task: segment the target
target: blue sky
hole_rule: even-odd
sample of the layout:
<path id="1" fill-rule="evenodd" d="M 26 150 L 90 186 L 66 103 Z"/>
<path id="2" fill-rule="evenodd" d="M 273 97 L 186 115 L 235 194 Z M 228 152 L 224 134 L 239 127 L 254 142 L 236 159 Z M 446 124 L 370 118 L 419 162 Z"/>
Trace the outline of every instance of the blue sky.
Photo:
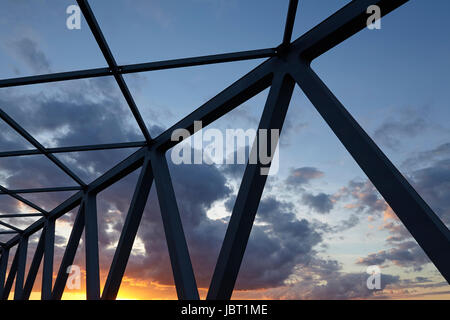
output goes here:
<path id="1" fill-rule="evenodd" d="M 248 245 L 261 250 L 244 258 L 244 269 L 238 279 L 238 297 L 301 298 L 403 298 L 426 297 L 449 298 L 448 286 L 382 199 L 298 87 L 296 86 L 287 116 L 280 147 L 280 173 L 269 178 L 260 209 L 261 217 Z M 450 130 L 449 29 L 447 21 L 450 4 L 447 0 L 413 0 L 382 19 L 380 30 L 364 30 L 313 61 L 312 67 L 446 224 L 450 226 Z M 281 43 L 288 1 L 262 0 L 189 0 L 185 1 L 135 0 L 91 0 L 90 4 L 118 64 L 130 64 L 202 55 L 275 47 Z M 48 147 L 143 140 L 116 83 L 107 78 L 0 89 L 0 106 Z M 67 30 L 65 9 L 75 1 L 61 0 L 3 0 L 0 7 L 0 78 L 7 78 L 107 66 L 84 19 L 79 30 Z M 125 79 L 152 134 L 156 136 L 265 60 L 257 60 L 126 75 Z M 199 254 L 203 238 L 199 231 L 220 231 L 210 247 L 212 258 L 218 254 L 218 244 L 242 177 L 242 170 L 216 165 L 211 168 L 173 168 L 176 194 L 187 203 L 179 203 L 181 215 L 198 218 L 200 223 L 185 227 L 200 282 L 205 284 L 211 269 L 201 269 L 201 261 L 215 260 Z M 11 159 L 0 159 L 0 184 L 13 188 L 74 184 L 37 155 L 15 162 Z M 129 288 L 139 287 L 140 297 L 149 297 L 159 289 L 162 296 L 170 296 L 172 291 L 160 288 L 170 283 L 163 271 L 146 272 L 140 279 L 138 271 L 160 257 L 150 254 L 150 249 L 162 254 L 164 245 L 143 231 L 139 235 L 131 263 Z M 127 197 L 119 201 L 111 196 L 131 193 L 132 178 L 102 200 L 101 220 L 104 224 L 105 266 L 110 258 L 126 209 Z M 89 182 L 134 150 L 57 155 Z M 296 38 L 349 2 L 342 0 L 300 0 L 293 34 Z M 266 90 L 212 124 L 210 128 L 256 128 L 267 94 Z M 289 259 L 275 258 L 266 262 L 268 271 L 282 269 L 281 276 L 251 277 L 257 271 L 258 252 L 275 256 L 275 251 L 287 254 L 291 242 L 303 241 L 301 237 L 283 238 L 271 214 L 285 216 L 286 224 L 303 231 L 308 246 L 295 248 Z M 386 277 L 386 289 L 377 293 L 347 289 L 359 286 L 368 262 L 380 264 Z M 30 148 L 2 124 L 1 151 Z M 48 209 L 66 197 L 67 193 L 57 198 L 29 197 Z M 193 184 L 181 175 L 203 176 L 216 184 L 209 186 Z M 25 167 L 40 167 L 39 179 L 31 181 Z M 204 199 L 192 199 L 189 188 L 206 189 Z M 144 225 L 155 231 L 159 222 L 150 218 Z M 66 242 L 67 225 L 61 224 L 59 236 Z M 18 204 L 6 202 L 0 209 L 5 212 Z M 150 283 L 149 293 L 139 286 L 142 281 Z M 279 249 L 268 239 L 275 239 L 283 245 Z M 259 248 L 256 243 L 259 239 L 268 246 Z M 148 206 L 149 215 L 160 209 Z M 155 197 L 153 189 L 150 201 Z"/>

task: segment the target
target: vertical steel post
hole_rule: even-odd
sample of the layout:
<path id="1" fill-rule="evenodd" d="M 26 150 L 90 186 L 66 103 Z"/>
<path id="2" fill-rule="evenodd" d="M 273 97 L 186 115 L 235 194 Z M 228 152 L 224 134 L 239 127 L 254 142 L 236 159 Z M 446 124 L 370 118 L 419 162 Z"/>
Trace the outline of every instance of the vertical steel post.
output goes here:
<path id="1" fill-rule="evenodd" d="M 3 247 L 5 248 L 2 248 L 0 259 L 0 299 L 1 299 L 3 291 L 5 284 L 7 267 L 8 263 L 9 253 L 9 248 Z"/>
<path id="2" fill-rule="evenodd" d="M 17 249 L 12 262 L 7 279 L 4 286 L 1 298 L 3 300 L 7 300 L 9 296 L 17 271 L 18 262 L 19 250 Z"/>
<path id="3" fill-rule="evenodd" d="M 25 271 L 26 264 L 27 258 L 28 236 L 23 236 L 20 241 L 18 245 L 17 253 L 18 255 L 18 261 L 16 278 L 15 285 L 14 296 L 14 300 L 20 300 L 22 296 L 24 283 Z"/>
<path id="4" fill-rule="evenodd" d="M 96 300 L 100 299 L 100 288 L 99 265 L 98 236 L 97 213 L 96 198 L 96 194 L 87 193 L 84 200 L 85 210 L 85 241 L 86 263 L 86 295 L 88 300 Z"/>
<path id="5" fill-rule="evenodd" d="M 43 231 L 45 236 L 45 250 L 43 267 L 42 282 L 41 294 L 42 300 L 50 300 L 52 297 L 53 273 L 54 248 L 55 232 L 55 219 L 47 219 L 45 227 Z"/>

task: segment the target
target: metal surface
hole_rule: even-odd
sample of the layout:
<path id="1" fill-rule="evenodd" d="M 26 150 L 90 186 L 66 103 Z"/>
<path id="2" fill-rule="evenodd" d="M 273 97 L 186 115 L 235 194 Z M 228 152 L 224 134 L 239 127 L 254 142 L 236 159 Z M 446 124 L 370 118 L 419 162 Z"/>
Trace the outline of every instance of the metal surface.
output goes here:
<path id="1" fill-rule="evenodd" d="M 208 294 L 208 299 L 229 299 L 232 293 L 252 227 L 267 177 L 267 175 L 261 174 L 261 169 L 266 166 L 258 162 L 255 164 L 247 164 L 235 203 L 225 237 L 214 272 Z M 265 129 L 271 132 L 270 129 L 278 129 L 281 131 L 294 87 L 294 80 L 287 74 L 283 73 L 275 74 L 258 129 Z M 259 146 L 258 135 L 251 152 L 257 152 L 256 150 Z M 269 145 L 268 150 L 270 150 L 270 134 L 267 141 Z"/>
<path id="2" fill-rule="evenodd" d="M 192 300 L 199 299 L 199 295 L 193 270 L 180 217 L 167 163 L 165 153 L 155 150 L 151 154 L 150 160 L 152 167 L 164 227 L 174 279 L 177 292 L 179 298 Z"/>
<path id="3" fill-rule="evenodd" d="M 86 291 L 88 299 L 116 299 L 154 178 L 177 294 L 180 299 L 200 299 L 165 154 L 168 150 L 179 142 L 171 140 L 173 130 L 184 128 L 194 135 L 194 121 L 202 121 L 203 128 L 218 119 L 257 94 L 270 87 L 269 93 L 259 127 L 281 130 L 295 83 L 300 87 L 330 127 L 385 199 L 447 281 L 450 282 L 450 232 L 336 98 L 310 67 L 311 61 L 366 27 L 367 17 L 366 9 L 370 5 L 378 5 L 384 16 L 408 0 L 355 0 L 291 43 L 298 1 L 289 1 L 283 38 L 280 45 L 273 48 L 120 66 L 116 62 L 104 36 L 87 1 L 77 0 L 78 4 L 109 67 L 1 80 L 0 88 L 96 77 L 114 77 L 146 141 L 51 148 L 44 147 L 1 109 L 0 117 L 35 147 L 34 150 L 0 151 L 0 158 L 43 154 L 80 185 L 72 187 L 57 187 L 11 190 L 0 185 L 0 195 L 14 198 L 35 209 L 39 213 L 0 213 L 0 218 L 41 217 L 23 230 L 3 221 L 1 235 L 13 235 L 6 243 L 0 243 L 0 297 L 5 300 L 9 297 L 15 279 L 14 299 L 29 299 L 40 265 L 43 260 L 42 299 L 61 299 L 68 279 L 67 268 L 73 264 L 83 231 L 85 232 L 86 268 Z M 122 75 L 132 73 L 262 58 L 268 58 L 264 62 L 154 139 L 151 137 Z M 262 163 L 247 165 L 208 292 L 207 299 L 230 299 L 232 294 L 267 177 L 260 174 Z M 142 167 L 108 275 L 102 296 L 100 294 L 98 234 L 96 199 L 97 194 Z M 52 154 L 57 153 L 115 149 L 138 148 L 135 152 L 89 184 L 85 184 L 65 165 Z M 78 206 L 78 211 L 54 284 L 52 280 L 55 228 L 55 221 Z M 18 194 L 25 193 L 59 192 L 74 191 L 73 195 L 49 212 Z M 26 256 L 29 236 L 42 231 L 27 277 L 25 274 Z M 7 266 L 13 246 L 18 246 L 8 274 Z"/>
<path id="4" fill-rule="evenodd" d="M 86 194 L 84 199 L 85 235 L 85 244 L 86 266 L 86 295 L 88 300 L 98 300 L 100 297 L 100 287 L 99 264 L 98 241 L 97 207 L 96 204 L 96 195 L 91 193 Z"/>
<path id="5" fill-rule="evenodd" d="M 102 299 L 115 299 L 118 293 L 120 286 L 132 248 L 139 226 L 142 217 L 153 180 L 153 174 L 149 158 L 147 157 L 144 162 L 133 196 L 128 213 L 126 218 L 112 263 L 104 288 L 102 295 Z"/>
<path id="6" fill-rule="evenodd" d="M 22 300 L 28 300 L 32 291 L 33 286 L 35 282 L 38 272 L 44 254 L 45 244 L 45 234 L 44 229 L 42 232 L 31 263 L 25 283 L 22 295 L 20 298 Z M 44 280 L 43 282 L 43 289 L 44 287 Z M 43 277 L 43 279 L 45 278 L 47 277 Z"/>

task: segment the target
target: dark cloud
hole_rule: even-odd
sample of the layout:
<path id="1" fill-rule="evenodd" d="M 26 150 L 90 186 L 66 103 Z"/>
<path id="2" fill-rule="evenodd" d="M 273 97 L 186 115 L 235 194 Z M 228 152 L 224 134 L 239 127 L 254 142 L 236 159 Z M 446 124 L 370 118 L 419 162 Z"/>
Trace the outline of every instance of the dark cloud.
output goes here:
<path id="1" fill-rule="evenodd" d="M 374 135 L 374 139 L 378 141 L 383 145 L 391 149 L 395 150 L 402 146 L 402 140 L 407 137 L 415 136 L 427 129 L 429 126 L 422 116 L 415 117 L 411 118 L 411 113 L 409 113 L 409 117 L 404 119 L 398 120 L 393 120 L 391 119 L 385 122 L 379 127 L 375 130 Z"/>
<path id="2" fill-rule="evenodd" d="M 357 261 L 358 264 L 369 265 L 382 265 L 391 262 L 398 266 L 407 268 L 411 268 L 415 271 L 421 271 L 424 265 L 430 263 L 430 261 L 423 251 L 416 242 L 412 241 L 406 241 L 398 244 L 397 247 L 387 250 L 383 250 L 379 252 L 371 254 Z"/>
<path id="3" fill-rule="evenodd" d="M 46 147 L 51 147 L 144 140 L 113 78 L 105 78 L 80 80 L 26 87 L 2 89 L 0 93 L 0 105 L 12 118 Z M 11 189 L 66 186 L 77 185 L 74 181 L 63 173 L 59 168 L 44 156 L 23 156 L 25 157 L 4 158 L 0 159 L 0 184 Z M 116 150 L 55 154 L 59 159 L 86 182 L 90 182 L 130 154 L 134 149 Z M 1 120 L 0 143 L 2 151 L 27 149 L 31 146 Z M 47 210 L 52 209 L 71 195 L 66 193 L 47 193 L 43 194 L 25 194 L 24 198 L 31 200 Z M 30 62 L 44 70 L 49 63 L 33 41 L 21 40 L 17 42 L 17 49 L 29 49 L 27 58 Z M 5 195 L 1 195 L 0 211 L 4 213 L 16 213 L 20 210 L 31 212 L 36 211 Z M 70 222 L 74 219 L 67 215 L 60 219 Z M 28 219 L 23 219 L 23 227 L 30 223 Z M 150 133 L 160 129 L 152 125 Z M 116 197 L 115 206 L 124 197 Z"/>
<path id="4" fill-rule="evenodd" d="M 432 280 L 426 277 L 418 276 L 415 278 L 416 282 L 424 283 L 431 282 L 432 282 Z"/>
<path id="5" fill-rule="evenodd" d="M 402 241 L 411 239 L 411 235 L 404 225 L 398 220 L 396 219 L 394 220 L 389 220 L 382 225 L 382 229 L 388 231 L 390 235 L 387 237 L 386 241 L 390 244 L 392 245 L 396 243 L 402 242 Z"/>
<path id="6" fill-rule="evenodd" d="M 311 180 L 319 178 L 323 176 L 324 174 L 323 172 L 314 167 L 303 167 L 299 168 L 291 169 L 290 173 L 286 181 L 287 186 L 296 187 L 302 186 L 310 182 Z"/>
<path id="7" fill-rule="evenodd" d="M 310 263 L 314 258 L 316 254 L 314 247 L 323 241 L 321 235 L 315 230 L 313 225 L 305 219 L 298 219 L 293 212 L 293 204 L 280 201 L 273 197 L 269 197 L 261 201 L 257 216 L 257 222 L 261 222 L 263 226 L 255 225 L 252 231 L 252 235 L 245 255 L 239 282 L 237 288 L 245 288 L 244 284 L 261 284 L 253 288 L 263 288 L 281 286 L 293 272 L 296 266 Z M 261 263 L 261 257 L 264 257 L 264 263 Z"/>
<path id="8" fill-rule="evenodd" d="M 48 147 L 69 146 L 75 145 L 143 140 L 136 126 L 133 122 L 131 113 L 112 78 L 107 77 L 95 79 L 80 80 L 58 83 L 58 85 L 43 85 L 38 92 L 24 90 L 2 91 L 0 97 L 2 108 L 17 122 L 29 132 L 39 139 L 41 143 Z"/>
<path id="9" fill-rule="evenodd" d="M 349 198 L 352 202 L 346 206 L 349 208 L 353 208 L 360 212 L 371 214 L 379 214 L 387 209 L 387 205 L 373 185 L 369 180 L 362 181 L 356 180 L 351 180 L 347 186 L 340 189 L 338 193 L 334 197 L 335 199 L 344 201 Z"/>
<path id="10" fill-rule="evenodd" d="M 281 202 L 274 198 L 268 198 L 261 201 L 256 220 L 264 225 L 257 224 L 253 227 L 236 288 L 241 289 L 247 289 L 268 288 L 282 285 L 292 273 L 296 265 L 300 263 L 307 263 L 315 254 L 313 247 L 322 241 L 320 234 L 313 230 L 313 226 L 306 220 L 298 220 L 292 211 L 293 205 Z M 199 286 L 208 287 L 225 233 L 227 225 L 225 220 L 212 220 L 207 217 L 206 212 L 214 201 L 230 197 L 232 191 L 225 186 L 226 180 L 224 175 L 216 168 L 212 166 L 190 165 L 171 167 L 177 199 L 194 268 Z M 156 206 L 144 217 L 140 234 L 145 244 L 146 250 L 149 254 L 141 263 L 154 266 L 143 276 L 141 268 L 133 268 L 138 274 L 132 274 L 137 277 L 150 277 L 163 284 L 173 283 L 170 267 L 164 236 L 160 223 L 160 215 Z M 264 264 L 260 263 L 264 256 Z"/>
<path id="11" fill-rule="evenodd" d="M 419 152 L 409 157 L 402 163 L 402 167 L 406 167 L 410 171 L 416 170 L 419 168 L 427 167 L 440 160 L 450 159 L 450 143 L 444 143 L 439 145 L 435 148 L 430 150 Z"/>
<path id="12" fill-rule="evenodd" d="M 346 219 L 340 222 L 335 228 L 335 232 L 342 232 L 346 230 L 354 227 L 360 222 L 360 218 L 356 214 L 352 214 Z"/>
<path id="13" fill-rule="evenodd" d="M 303 202 L 312 209 L 318 213 L 324 214 L 328 213 L 332 210 L 334 205 L 330 195 L 329 194 L 321 193 L 314 195 L 309 193 L 305 193 L 302 197 Z"/>
<path id="14" fill-rule="evenodd" d="M 367 297 L 373 294 L 361 285 L 361 275 L 343 273 L 338 261 L 321 259 L 315 248 L 324 244 L 321 231 L 314 222 L 297 217 L 294 204 L 273 196 L 266 196 L 260 204 L 237 283 L 237 289 L 243 290 L 287 287 L 291 290 L 286 296 L 312 298 L 356 298 Z M 104 78 L 72 82 L 26 93 L 17 90 L 13 93 L 2 91 L 0 95 L 0 104 L 8 107 L 8 113 L 29 131 L 56 146 L 142 140 L 141 136 L 116 86 L 111 79 Z M 212 219 L 206 214 L 216 201 L 224 201 L 230 210 L 235 196 L 227 180 L 242 175 L 244 166 L 229 166 L 233 172 L 212 166 L 200 165 L 170 165 L 170 169 L 184 230 L 199 287 L 208 287 L 227 226 L 228 219 Z M 156 192 L 153 186 L 140 226 L 138 236 L 144 247 L 144 252 L 132 253 L 125 276 L 138 280 L 145 280 L 164 285 L 173 285 L 173 277 Z M 108 269 L 122 228 L 137 178 L 137 171 L 98 195 L 99 242 L 102 274 Z M 54 173 L 58 170 L 47 158 L 36 166 L 27 165 L 25 157 L 2 163 L 0 171 L 3 184 L 39 187 L 45 184 L 60 185 L 64 178 Z M 334 199 L 351 198 L 359 207 L 360 211 L 384 211 L 387 207 L 375 192 L 370 183 L 353 181 L 338 196 L 321 193 L 316 195 L 304 194 L 304 202 L 322 214 L 332 210 Z M 82 152 L 59 156 L 67 165 L 77 171 L 86 180 L 91 179 L 116 163 L 120 159 L 128 155 L 129 151 L 118 151 L 114 157 L 108 152 Z M 363 259 L 360 264 L 368 263 L 370 259 L 385 263 L 390 261 L 405 266 L 414 263 L 419 268 L 426 262 L 416 248 L 402 241 L 397 248 Z M 300 187 L 323 176 L 323 172 L 312 166 L 293 169 L 285 184 L 291 187 Z M 58 236 L 55 251 L 55 261 L 60 260 L 63 254 L 65 240 Z M 1 209 L 8 213 L 18 208 L 17 201 L 6 198 Z M 352 215 L 338 226 L 342 228 L 350 228 L 359 221 L 357 215 Z M 11 135 L 0 132 L 0 143 L 11 147 Z M 432 172 L 417 172 L 416 178 L 429 188 L 426 177 Z M 44 201 L 52 205 L 62 200 L 50 193 Z M 63 216 L 60 220 L 71 224 L 76 214 Z M 297 286 L 290 286 L 289 281 L 297 276 L 302 279 Z M 385 284 L 395 283 L 396 277 L 385 275 Z M 76 264 L 83 264 L 83 255 L 76 257 Z M 84 248 L 83 241 L 77 251 L 82 252 Z M 29 57 L 30 61 L 40 56 L 35 54 Z M 41 64 L 42 70 L 46 68 L 45 63 Z"/>
<path id="15" fill-rule="evenodd" d="M 14 51 L 14 52 L 23 62 L 27 66 L 36 73 L 49 73 L 51 70 L 49 61 L 43 51 L 39 47 L 36 41 L 32 39 L 26 37 L 12 42 L 11 47 Z"/>
<path id="16" fill-rule="evenodd" d="M 380 289 L 371 290 L 367 288 L 367 280 L 369 276 L 365 268 L 358 272 L 346 273 L 342 271 L 342 267 L 336 260 L 318 259 L 313 259 L 310 264 L 304 265 L 297 269 L 292 282 L 284 286 L 271 291 L 271 298 L 301 300 L 308 299 L 325 299 L 329 300 L 358 299 L 370 299 L 379 297 L 383 295 L 385 291 L 399 285 L 401 282 L 400 277 L 384 273 L 381 274 Z"/>
<path id="17" fill-rule="evenodd" d="M 340 189 L 338 193 L 333 195 L 333 199 L 344 203 L 349 200 L 345 207 L 353 210 L 358 215 L 364 214 L 370 217 L 381 216 L 385 219 L 380 229 L 389 233 L 385 244 L 391 248 L 370 254 L 360 259 L 357 263 L 365 265 L 387 265 L 391 263 L 397 266 L 419 272 L 430 261 L 418 244 L 413 240 L 411 235 L 377 191 L 369 180 L 351 180 L 346 187 Z M 405 161 L 404 166 L 410 170 L 406 176 L 413 186 L 444 222 L 449 226 L 450 218 L 450 150 L 447 142 L 431 150 L 418 153 Z M 319 224 L 319 228 L 325 231 L 339 230 L 338 226 L 333 227 L 326 224 L 323 226 Z M 355 215 L 345 223 L 350 226 L 358 222 L 359 217 Z"/>
<path id="18" fill-rule="evenodd" d="M 48 187 L 66 186 L 75 184 L 70 177 L 68 177 L 54 164 L 44 156 L 41 155 L 37 156 L 30 156 L 15 158 L 0 158 L 0 171 L 3 173 L 7 173 L 7 177 L 3 178 L 1 184 L 11 189 L 27 188 Z"/>
<path id="19" fill-rule="evenodd" d="M 411 174 L 413 185 L 424 199 L 432 208 L 439 217 L 450 227 L 450 156 L 449 158 L 437 161 L 430 166 L 422 169 L 416 170 Z"/>
<path id="20" fill-rule="evenodd" d="M 386 274 L 381 274 L 381 289 L 371 290 L 367 288 L 367 283 L 366 283 L 368 275 L 363 273 L 336 273 L 326 278 L 326 284 L 318 285 L 312 288 L 305 296 L 305 298 L 312 299 L 333 299 L 337 300 L 369 298 L 373 297 L 376 292 L 380 290 L 384 290 L 386 286 L 398 283 L 400 278 L 397 276 Z"/>

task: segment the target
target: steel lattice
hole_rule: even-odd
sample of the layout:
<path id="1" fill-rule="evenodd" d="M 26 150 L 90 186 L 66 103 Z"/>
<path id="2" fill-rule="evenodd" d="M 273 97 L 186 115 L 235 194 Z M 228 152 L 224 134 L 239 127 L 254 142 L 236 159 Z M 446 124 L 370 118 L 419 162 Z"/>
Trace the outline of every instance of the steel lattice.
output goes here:
<path id="1" fill-rule="evenodd" d="M 39 220 L 23 230 L 1 221 L 10 231 L 1 231 L 0 234 L 14 234 L 13 238 L 1 245 L 0 272 L 0 298 L 7 299 L 15 279 L 14 299 L 28 299 L 43 258 L 42 299 L 61 299 L 68 275 L 65 270 L 72 264 L 83 231 L 85 232 L 86 252 L 86 287 L 87 299 L 115 299 L 117 295 L 153 180 L 156 186 L 177 294 L 180 299 L 199 299 L 198 292 L 165 155 L 177 142 L 170 140 L 173 130 L 183 128 L 193 134 L 194 121 L 202 121 L 204 126 L 208 125 L 267 88 L 270 89 L 258 129 L 277 129 L 281 130 L 295 84 L 300 87 L 336 135 L 447 281 L 450 282 L 450 232 L 442 222 L 365 132 L 310 67 L 311 61 L 366 27 L 368 5 L 379 5 L 384 16 L 409 0 L 354 0 L 292 43 L 291 38 L 298 0 L 290 0 L 282 43 L 274 48 L 120 66 L 116 62 L 87 1 L 76 0 L 102 52 L 109 67 L 0 80 L 0 88 L 59 81 L 108 76 L 114 77 L 146 141 L 51 148 L 46 148 L 4 112 L 0 109 L 0 117 L 36 148 L 31 150 L 0 152 L 0 158 L 43 154 L 78 184 L 72 187 L 9 190 L 0 185 L 0 191 L 26 204 L 39 212 L 30 214 L 4 214 L 0 218 L 40 216 Z M 123 77 L 124 74 L 253 59 L 268 58 L 267 60 L 157 137 L 151 137 Z M 262 163 L 247 165 L 208 292 L 207 299 L 230 299 L 267 177 L 259 174 Z M 140 167 L 141 171 L 102 295 L 100 291 L 96 195 Z M 85 184 L 80 178 L 54 156 L 55 153 L 140 147 L 140 149 L 89 184 Z M 54 284 L 52 280 L 55 220 L 78 206 L 79 210 Z M 49 212 L 20 196 L 24 193 L 70 191 L 79 191 Z M 25 272 L 28 237 L 43 229 L 27 276 Z M 18 245 L 8 276 L 6 272 L 10 249 Z"/>

